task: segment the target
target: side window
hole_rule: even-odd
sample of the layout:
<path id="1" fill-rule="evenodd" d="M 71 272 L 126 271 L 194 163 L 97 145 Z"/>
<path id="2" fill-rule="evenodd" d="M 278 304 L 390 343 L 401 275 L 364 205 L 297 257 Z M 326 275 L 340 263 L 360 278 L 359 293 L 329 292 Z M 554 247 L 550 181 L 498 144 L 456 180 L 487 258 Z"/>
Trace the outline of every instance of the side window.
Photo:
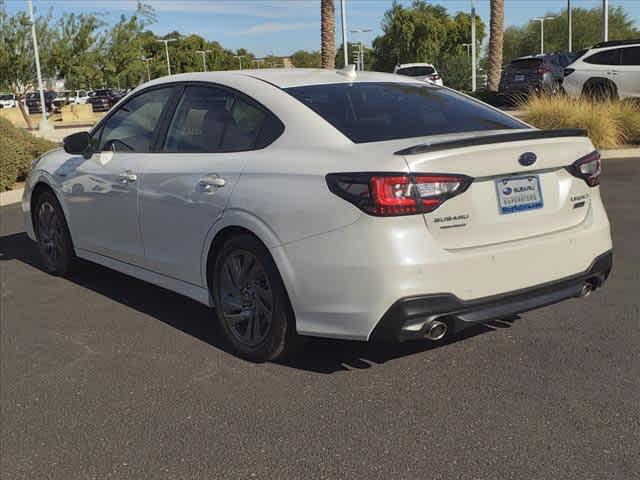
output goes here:
<path id="1" fill-rule="evenodd" d="M 168 152 L 191 153 L 207 153 L 241 151 L 264 147 L 273 141 L 282 131 L 284 127 L 273 126 L 265 120 L 273 118 L 267 112 L 237 95 L 222 88 L 201 86 L 193 86 L 187 88 L 177 108 L 168 131 L 164 150 Z"/>
<path id="2" fill-rule="evenodd" d="M 601 65 L 619 65 L 620 49 L 612 49 L 596 53 L 588 57 L 583 60 L 585 63 Z"/>
<path id="3" fill-rule="evenodd" d="M 230 113 L 222 144 L 222 150 L 227 151 L 238 151 L 250 149 L 254 147 L 259 134 L 267 115 L 263 110 L 237 97 L 236 96 L 229 113 Z"/>
<path id="4" fill-rule="evenodd" d="M 167 134 L 164 150 L 168 152 L 193 153 L 207 153 L 219 151 L 228 118 L 228 105 L 232 104 L 233 98 L 228 92 L 222 89 L 213 87 L 188 87 L 185 91 L 175 112 Z"/>
<path id="5" fill-rule="evenodd" d="M 120 107 L 103 125 L 100 143 L 100 150 L 111 150 L 140 153 L 150 152 L 154 132 L 163 110 L 174 91 L 173 87 L 152 90 L 138 95 Z"/>
<path id="6" fill-rule="evenodd" d="M 621 49 L 621 65 L 630 66 L 640 66 L 640 46 L 636 46 L 634 47 L 630 47 Z"/>

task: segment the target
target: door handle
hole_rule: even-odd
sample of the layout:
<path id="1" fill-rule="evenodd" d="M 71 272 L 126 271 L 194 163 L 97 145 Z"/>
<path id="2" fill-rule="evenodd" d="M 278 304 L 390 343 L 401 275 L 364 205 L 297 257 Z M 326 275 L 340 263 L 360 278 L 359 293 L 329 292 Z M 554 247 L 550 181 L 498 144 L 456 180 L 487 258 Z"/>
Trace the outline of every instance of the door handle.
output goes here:
<path id="1" fill-rule="evenodd" d="M 126 184 L 135 182 L 137 179 L 137 175 L 135 174 L 130 170 L 125 170 L 118 175 L 118 179 L 120 183 Z"/>
<path id="2" fill-rule="evenodd" d="M 209 174 L 202 177 L 198 182 L 198 189 L 203 192 L 210 193 L 220 188 L 224 187 L 226 183 L 225 179 L 221 177 L 217 174 Z"/>

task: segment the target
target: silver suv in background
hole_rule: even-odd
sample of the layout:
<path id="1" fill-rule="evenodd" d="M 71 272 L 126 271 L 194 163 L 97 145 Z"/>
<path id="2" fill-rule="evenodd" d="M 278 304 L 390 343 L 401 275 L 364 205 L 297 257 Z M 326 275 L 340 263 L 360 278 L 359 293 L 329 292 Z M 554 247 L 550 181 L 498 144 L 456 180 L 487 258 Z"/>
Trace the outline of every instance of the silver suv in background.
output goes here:
<path id="1" fill-rule="evenodd" d="M 565 79 L 563 85 L 567 94 L 574 97 L 582 95 L 598 98 L 640 98 L 640 39 L 634 40 L 603 42 L 595 45 L 564 70 Z"/>

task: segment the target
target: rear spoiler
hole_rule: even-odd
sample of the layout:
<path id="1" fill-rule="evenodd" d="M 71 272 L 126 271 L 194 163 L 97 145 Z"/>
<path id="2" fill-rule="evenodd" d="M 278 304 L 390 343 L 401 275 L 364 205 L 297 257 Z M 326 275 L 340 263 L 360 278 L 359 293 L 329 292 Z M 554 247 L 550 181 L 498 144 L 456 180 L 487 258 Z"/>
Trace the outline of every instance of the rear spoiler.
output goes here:
<path id="1" fill-rule="evenodd" d="M 413 155 L 451 149 L 498 143 L 543 139 L 569 137 L 587 137 L 587 131 L 583 129 L 566 129 L 544 130 L 530 129 L 532 130 L 524 131 L 511 132 L 446 141 L 429 144 L 425 143 L 406 148 L 395 152 L 396 155 Z"/>

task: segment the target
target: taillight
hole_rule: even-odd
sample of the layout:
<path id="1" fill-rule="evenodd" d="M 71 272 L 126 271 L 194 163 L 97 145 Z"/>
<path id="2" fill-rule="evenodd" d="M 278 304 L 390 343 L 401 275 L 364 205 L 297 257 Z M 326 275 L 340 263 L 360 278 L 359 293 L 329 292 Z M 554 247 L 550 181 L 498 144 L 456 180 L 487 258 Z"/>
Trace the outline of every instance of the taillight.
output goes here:
<path id="1" fill-rule="evenodd" d="M 597 151 L 595 151 L 579 159 L 570 166 L 568 167 L 568 171 L 573 175 L 584 180 L 589 186 L 593 187 L 599 184 L 599 177 L 602 171 L 601 162 L 601 154 Z"/>
<path id="2" fill-rule="evenodd" d="M 328 187 L 335 194 L 353 204 L 368 214 L 376 216 L 397 216 L 432 212 L 448 199 L 465 191 L 474 180 L 470 177 L 462 175 L 440 174 L 371 173 L 333 173 L 326 176 Z"/>
<path id="3" fill-rule="evenodd" d="M 538 69 L 538 73 L 542 74 L 546 73 L 551 72 L 551 69 L 547 66 L 543 66 Z"/>
<path id="4" fill-rule="evenodd" d="M 576 70 L 572 68 L 565 68 L 564 71 L 564 75 L 565 77 L 570 75 L 571 74 Z"/>
<path id="5" fill-rule="evenodd" d="M 436 81 L 440 79 L 441 78 L 439 74 L 432 74 L 430 78 L 431 78 L 432 81 Z"/>

